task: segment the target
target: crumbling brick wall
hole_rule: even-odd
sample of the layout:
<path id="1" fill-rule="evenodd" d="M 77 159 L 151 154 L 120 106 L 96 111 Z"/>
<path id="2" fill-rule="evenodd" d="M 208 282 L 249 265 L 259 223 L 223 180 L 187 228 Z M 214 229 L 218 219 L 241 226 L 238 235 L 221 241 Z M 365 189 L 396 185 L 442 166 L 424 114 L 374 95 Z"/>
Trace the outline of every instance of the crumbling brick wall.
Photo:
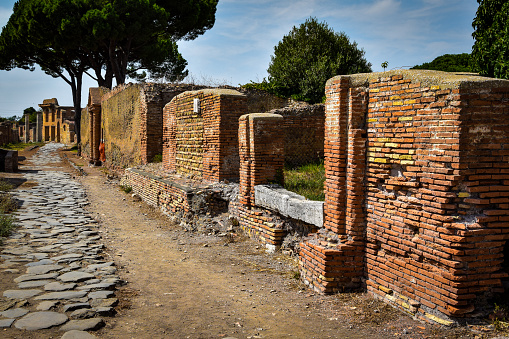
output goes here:
<path id="1" fill-rule="evenodd" d="M 237 91 L 226 89 L 206 89 L 195 91 L 188 91 L 177 96 L 164 108 L 164 115 L 163 164 L 165 169 L 179 174 L 209 181 L 234 180 L 238 178 L 239 165 L 238 142 L 238 118 L 246 112 L 246 97 Z M 199 100 L 199 109 L 195 111 L 194 100 Z"/>
<path id="2" fill-rule="evenodd" d="M 0 123 L 0 145 L 5 145 L 11 143 L 15 143 L 19 142 L 18 131 L 14 127 L 13 123 L 9 121 L 5 121 Z"/>
<path id="3" fill-rule="evenodd" d="M 391 72 L 334 77 L 327 83 L 325 165 L 327 170 L 325 213 L 325 229 L 306 241 L 300 255 L 301 272 L 305 281 L 323 292 L 333 292 L 360 285 L 363 278 L 369 291 L 424 320 L 448 324 L 460 318 L 472 316 L 481 311 L 480 305 L 495 293 L 503 291 L 502 282 L 508 275 L 503 268 L 505 243 L 509 235 L 505 226 L 509 218 L 509 183 L 506 179 L 509 168 L 507 157 L 509 123 L 503 115 L 509 104 L 509 81 L 428 71 L 395 71 Z"/>

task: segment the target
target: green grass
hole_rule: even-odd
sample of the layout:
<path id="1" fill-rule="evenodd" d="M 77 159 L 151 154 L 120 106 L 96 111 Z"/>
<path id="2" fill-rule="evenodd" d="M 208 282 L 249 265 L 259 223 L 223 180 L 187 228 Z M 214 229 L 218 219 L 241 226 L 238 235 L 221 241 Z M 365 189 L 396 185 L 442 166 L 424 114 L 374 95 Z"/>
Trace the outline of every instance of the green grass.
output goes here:
<path id="1" fill-rule="evenodd" d="M 19 143 L 11 143 L 1 146 L 0 148 L 5 149 L 12 150 L 16 150 L 20 151 L 23 150 L 28 147 L 37 145 L 38 146 L 43 146 L 44 144 L 44 142 L 34 143 L 25 143 L 21 142 Z"/>
<path id="2" fill-rule="evenodd" d="M 284 173 L 284 182 L 285 180 L 284 188 L 303 196 L 310 200 L 319 201 L 324 201 L 325 197 L 324 192 L 325 170 L 323 162 L 319 164 L 309 164 L 295 168 L 285 168 Z"/>

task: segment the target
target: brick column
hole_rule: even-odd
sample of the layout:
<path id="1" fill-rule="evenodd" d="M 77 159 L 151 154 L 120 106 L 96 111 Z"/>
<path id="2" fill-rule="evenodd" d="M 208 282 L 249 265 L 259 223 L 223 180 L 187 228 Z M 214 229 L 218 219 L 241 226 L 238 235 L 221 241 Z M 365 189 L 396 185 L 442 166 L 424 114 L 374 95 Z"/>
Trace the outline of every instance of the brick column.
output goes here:
<path id="1" fill-rule="evenodd" d="M 25 142 L 29 142 L 30 140 L 30 127 L 29 118 L 29 114 L 25 114 Z"/>
<path id="2" fill-rule="evenodd" d="M 324 147 L 326 178 L 325 186 L 324 227 L 332 231 L 337 234 L 345 234 L 346 185 L 347 143 L 347 130 L 348 104 L 349 82 L 349 78 L 339 77 L 329 81 L 326 90 L 327 99 L 326 104 L 325 138 Z"/>
<path id="3" fill-rule="evenodd" d="M 254 186 L 267 183 L 273 181 L 280 181 L 282 184 L 282 172 L 284 164 L 284 137 L 281 131 L 282 116 L 277 114 L 259 113 L 242 115 L 239 120 L 239 138 L 240 172 L 239 199 L 240 203 L 246 206 L 254 206 Z"/>
<path id="4" fill-rule="evenodd" d="M 36 142 L 41 142 L 42 140 L 43 119 L 42 113 L 43 112 L 37 112 L 37 118 L 36 137 Z"/>
<path id="5" fill-rule="evenodd" d="M 93 106 L 89 107 L 90 117 L 90 148 L 91 158 L 90 163 L 97 165 L 101 165 L 99 150 L 99 146 L 101 139 L 101 106 Z"/>

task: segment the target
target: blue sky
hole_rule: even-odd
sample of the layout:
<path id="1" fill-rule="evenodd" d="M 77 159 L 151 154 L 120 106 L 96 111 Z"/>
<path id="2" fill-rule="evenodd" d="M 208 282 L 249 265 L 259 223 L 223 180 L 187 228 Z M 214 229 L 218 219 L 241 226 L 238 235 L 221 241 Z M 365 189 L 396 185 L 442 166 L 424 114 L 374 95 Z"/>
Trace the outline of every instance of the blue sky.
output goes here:
<path id="1" fill-rule="evenodd" d="M 187 61 L 192 81 L 209 85 L 229 84 L 235 86 L 251 81 L 260 81 L 267 76 L 266 70 L 275 46 L 294 26 L 298 26 L 311 16 L 325 22 L 337 32 L 344 32 L 364 50 L 366 59 L 371 62 L 374 71 L 381 71 L 381 62 L 388 61 L 390 69 L 406 68 L 429 61 L 440 55 L 470 52 L 473 41 L 471 35 L 473 31 L 471 24 L 478 6 L 477 0 L 359 0 L 355 1 L 337 0 L 219 0 L 214 27 L 195 40 L 179 42 L 180 51 Z M 0 116 L 20 115 L 24 109 L 31 106 L 35 107 L 45 99 L 56 97 L 61 105 L 72 105 L 71 89 L 61 78 L 54 79 L 40 71 L 13 70 L 9 72 L 0 71 Z M 0 5 L 0 26 L 4 26 L 12 12 L 15 0 L 1 0 Z M 86 104 L 88 89 L 97 85 L 90 79 L 85 79 L 82 105 Z"/>

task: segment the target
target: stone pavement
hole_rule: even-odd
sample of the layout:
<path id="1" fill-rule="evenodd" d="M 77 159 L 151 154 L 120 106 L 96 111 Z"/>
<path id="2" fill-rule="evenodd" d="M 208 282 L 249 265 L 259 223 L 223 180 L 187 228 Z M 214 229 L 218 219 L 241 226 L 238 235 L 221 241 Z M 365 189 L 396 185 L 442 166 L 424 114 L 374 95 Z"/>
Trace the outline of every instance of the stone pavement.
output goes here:
<path id="1" fill-rule="evenodd" d="M 32 167 L 23 167 L 25 180 L 38 183 L 32 188 L 14 190 L 12 195 L 22 203 L 21 207 L 15 212 L 19 227 L 9 239 L 5 240 L 0 253 L 0 275 L 10 274 L 17 287 L 9 290 L 1 291 L 3 296 L 0 300 L 0 328 L 11 327 L 34 331 L 58 326 L 64 338 L 96 338 L 91 334 L 84 332 L 98 329 L 105 325 L 103 317 L 114 315 L 114 307 L 118 301 L 113 293 L 121 281 L 116 274 L 116 269 L 113 262 L 104 260 L 102 254 L 103 246 L 97 223 L 83 207 L 88 204 L 84 188 L 67 173 L 51 170 L 50 164 L 61 161 L 56 151 L 64 145 L 51 143 L 40 148 L 31 160 Z"/>

